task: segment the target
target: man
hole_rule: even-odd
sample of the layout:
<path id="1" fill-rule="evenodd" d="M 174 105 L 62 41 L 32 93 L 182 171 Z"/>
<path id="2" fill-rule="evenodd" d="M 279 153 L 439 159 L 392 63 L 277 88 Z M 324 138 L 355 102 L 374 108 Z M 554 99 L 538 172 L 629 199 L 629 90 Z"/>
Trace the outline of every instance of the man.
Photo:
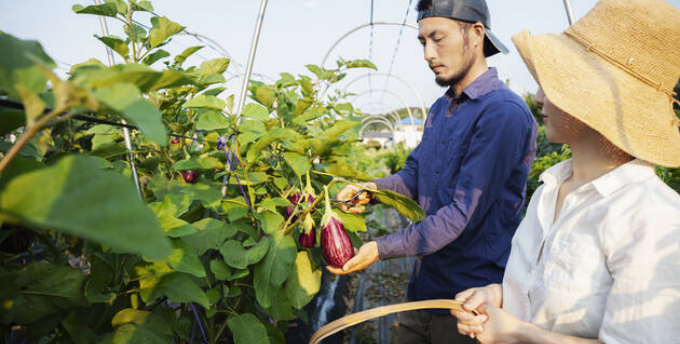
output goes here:
<path id="1" fill-rule="evenodd" d="M 360 248 L 355 256 L 340 269 L 329 267 L 330 272 L 342 274 L 366 268 L 377 260 L 408 256 L 417 256 L 407 295 L 411 301 L 445 298 L 450 299 L 466 288 L 502 282 L 504 268 L 508 257 L 511 239 L 522 217 L 526 182 L 535 154 L 536 123 L 522 99 L 509 90 L 498 78 L 496 70 L 488 67 L 485 58 L 507 50 L 489 30 L 489 12 L 484 0 L 421 0 L 418 4 L 419 39 L 424 49 L 424 57 L 435 74 L 435 82 L 449 89 L 432 106 L 425 124 L 422 143 L 408 156 L 405 168 L 396 174 L 362 185 L 367 189 L 388 189 L 417 200 L 427 215 L 424 220 L 403 230 L 367 243 Z M 466 343 L 472 340 L 456 333 L 456 320 L 447 312 L 422 311 L 399 314 L 395 338 L 398 343 Z M 367 196 L 362 193 L 351 207 L 344 206 L 343 210 L 356 213 L 363 211 Z M 349 185 L 338 194 L 338 199 L 347 200 L 359 190 Z"/>

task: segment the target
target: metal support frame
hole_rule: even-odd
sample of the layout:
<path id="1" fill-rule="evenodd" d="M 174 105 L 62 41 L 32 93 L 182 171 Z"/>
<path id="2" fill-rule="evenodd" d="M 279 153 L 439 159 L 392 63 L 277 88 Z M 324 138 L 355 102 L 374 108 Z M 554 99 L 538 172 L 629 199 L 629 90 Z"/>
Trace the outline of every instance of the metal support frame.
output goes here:
<path id="1" fill-rule="evenodd" d="M 395 121 L 397 123 L 401 121 L 401 117 L 399 115 L 396 110 L 382 110 L 382 108 L 387 109 L 389 105 L 383 102 L 376 101 L 372 101 L 374 102 L 369 102 L 363 105 L 364 106 L 374 107 L 377 111 L 383 112 L 383 116 L 385 117 L 387 116 L 391 116 L 391 119 Z M 358 105 L 357 108 L 359 107 Z"/>
<path id="2" fill-rule="evenodd" d="M 242 86 L 236 113 L 237 115 L 237 123 L 240 122 L 240 116 L 244 108 L 247 94 L 249 81 L 252 74 L 254 61 L 259 41 L 260 34 L 268 1 L 269 0 L 262 0 L 259 11 L 254 33 L 252 38 L 248 61 Z M 227 184 L 229 176 L 228 174 L 223 177 L 221 192 L 223 196 L 226 196 L 227 190 Z M 229 161 L 233 161 L 231 149 L 228 158 Z M 228 164 L 227 171 L 231 172 L 232 168 L 231 164 Z M 232 137 L 232 146 L 236 137 Z"/>
<path id="3" fill-rule="evenodd" d="M 425 106 L 424 102 L 419 92 L 415 88 L 412 84 L 402 78 L 392 74 L 380 73 L 372 73 L 371 76 L 381 76 L 385 77 L 392 78 L 401 82 L 411 89 L 411 90 L 415 95 L 418 99 L 420 103 L 422 118 L 425 119 L 426 115 Z M 354 79 L 347 84 L 345 86 L 341 91 L 346 92 L 349 87 L 356 82 L 369 76 L 367 73 Z"/>
<path id="4" fill-rule="evenodd" d="M 330 48 L 325 55 L 321 63 L 321 67 L 324 66 L 331 53 L 337 46 L 340 43 L 346 38 L 355 32 L 367 27 L 376 26 L 404 26 L 412 28 L 418 30 L 418 27 L 412 24 L 403 23 L 399 22 L 370 22 L 358 26 L 347 32 L 340 37 Z"/>
<path id="5" fill-rule="evenodd" d="M 130 132 L 127 127 L 123 127 L 123 132 L 125 144 L 126 148 L 128 151 L 127 155 L 131 170 L 132 177 L 139 197 L 144 201 L 144 198 L 139 179 L 139 177 L 134 158 L 131 140 Z M 104 16 L 98 16 L 103 36 L 108 36 L 109 34 L 108 27 Z M 106 49 L 109 65 L 111 66 L 115 64 L 114 56 L 112 51 L 108 46 Z M 95 5 L 100 5 L 102 1 L 98 0 L 94 0 Z M 122 118 L 121 123 L 125 125 L 128 123 Z"/>
<path id="6" fill-rule="evenodd" d="M 394 138 L 394 134 L 395 130 L 388 121 L 378 118 L 373 118 L 375 119 L 370 119 L 364 122 L 363 123 L 359 133 L 359 137 L 363 137 L 363 134 L 366 127 L 371 124 L 381 124 L 385 125 L 389 129 L 393 136 Z"/>
<path id="7" fill-rule="evenodd" d="M 370 90 L 360 93 L 356 95 L 352 98 L 352 102 L 355 102 L 360 98 L 368 94 L 368 95 L 376 93 L 388 94 L 391 95 L 400 100 L 404 107 L 406 109 L 410 119 L 411 123 L 411 124 L 415 124 L 413 115 L 411 109 L 403 99 L 402 97 L 397 94 L 386 89 L 378 91 Z M 424 123 L 424 118 L 422 120 Z"/>
<path id="8" fill-rule="evenodd" d="M 569 25 L 572 25 L 574 22 L 574 16 L 570 0 L 563 0 L 563 1 L 568 19 L 569 23 Z"/>

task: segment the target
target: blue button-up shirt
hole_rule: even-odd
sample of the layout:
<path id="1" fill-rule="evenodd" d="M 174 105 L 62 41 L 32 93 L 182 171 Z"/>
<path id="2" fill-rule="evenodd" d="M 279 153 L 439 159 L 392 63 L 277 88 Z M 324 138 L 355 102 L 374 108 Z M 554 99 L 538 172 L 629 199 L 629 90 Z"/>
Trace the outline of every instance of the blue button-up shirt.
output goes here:
<path id="1" fill-rule="evenodd" d="M 405 168 L 394 175 L 374 181 L 380 189 L 388 189 L 415 199 L 426 213 L 425 219 L 398 232 L 377 239 L 380 259 L 418 255 L 408 290 L 408 299 L 413 300 L 453 298 L 455 294 L 468 288 L 502 282 L 504 269 L 509 255 L 512 237 L 521 219 L 525 195 L 525 186 L 536 152 L 536 123 L 523 100 L 499 80 L 495 69 L 491 68 L 472 83 L 458 96 L 450 89 L 434 103 L 425 122 L 422 141 L 411 153 L 407 159 Z"/>

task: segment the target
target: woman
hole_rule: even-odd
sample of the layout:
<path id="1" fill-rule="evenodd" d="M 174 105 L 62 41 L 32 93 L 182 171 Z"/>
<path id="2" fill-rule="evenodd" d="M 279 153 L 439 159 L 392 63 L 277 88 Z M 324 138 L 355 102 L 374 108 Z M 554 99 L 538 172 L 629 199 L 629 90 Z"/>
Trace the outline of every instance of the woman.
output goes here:
<path id="1" fill-rule="evenodd" d="M 541 175 L 543 184 L 533 196 L 524 219 L 515 234 L 503 284 L 469 289 L 455 296 L 469 310 L 477 310 L 480 315 L 452 311 L 459 320 L 458 331 L 484 343 L 671 343 L 680 341 L 680 196 L 657 178 L 652 164 L 674 167 L 680 165 L 680 132 L 672 104 L 673 88 L 680 76 L 680 10 L 662 0 L 602 0 L 585 16 L 560 35 L 530 36 L 527 30 L 512 37 L 524 61 L 541 88 L 536 100 L 542 105 L 547 137 L 552 141 L 570 145 L 573 158 L 550 168 Z"/>

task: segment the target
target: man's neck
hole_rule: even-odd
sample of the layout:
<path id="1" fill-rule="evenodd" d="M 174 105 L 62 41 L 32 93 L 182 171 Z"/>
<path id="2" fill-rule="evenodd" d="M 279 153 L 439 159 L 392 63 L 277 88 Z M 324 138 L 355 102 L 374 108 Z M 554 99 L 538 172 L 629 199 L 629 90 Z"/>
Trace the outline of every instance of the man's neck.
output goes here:
<path id="1" fill-rule="evenodd" d="M 470 69 L 464 78 L 460 80 L 457 84 L 452 85 L 452 88 L 456 95 L 458 95 L 483 74 L 489 69 L 485 59 L 481 58 L 476 61 Z"/>
<path id="2" fill-rule="evenodd" d="M 573 168 L 572 181 L 578 185 L 582 185 L 594 180 L 633 159 L 632 157 L 615 146 L 600 134 L 592 130 L 593 131 L 580 137 L 578 141 L 569 144 L 572 152 L 572 164 Z"/>

